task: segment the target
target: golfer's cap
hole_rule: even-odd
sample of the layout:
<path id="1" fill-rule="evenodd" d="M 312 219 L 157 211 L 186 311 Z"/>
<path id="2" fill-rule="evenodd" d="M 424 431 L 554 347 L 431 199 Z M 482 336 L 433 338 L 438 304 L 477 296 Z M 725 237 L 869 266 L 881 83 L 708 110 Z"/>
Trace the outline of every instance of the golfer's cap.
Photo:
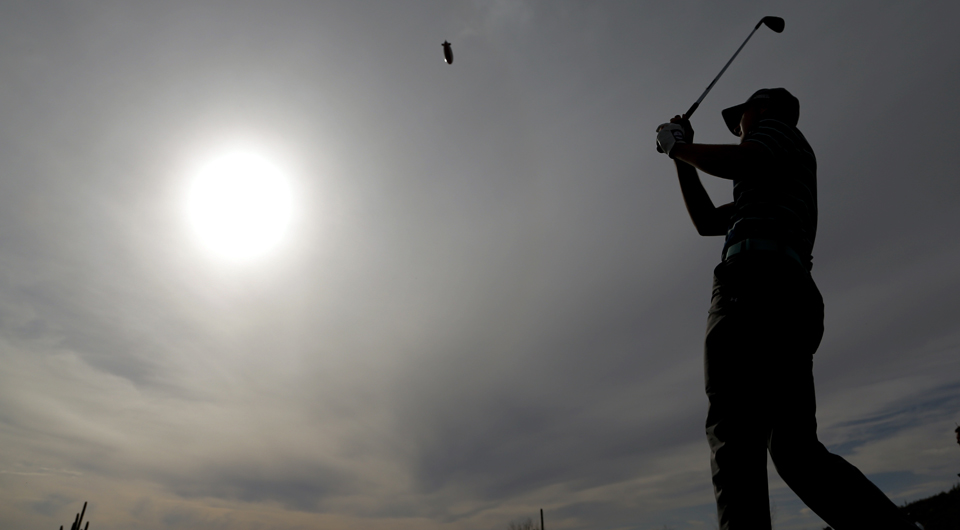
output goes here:
<path id="1" fill-rule="evenodd" d="M 741 117 L 748 106 L 758 102 L 775 108 L 779 111 L 780 117 L 792 126 L 796 126 L 799 119 L 799 100 L 783 88 L 775 88 L 771 89 L 761 89 L 751 95 L 745 103 L 722 110 L 722 116 L 729 130 L 735 134 L 740 122 Z"/>

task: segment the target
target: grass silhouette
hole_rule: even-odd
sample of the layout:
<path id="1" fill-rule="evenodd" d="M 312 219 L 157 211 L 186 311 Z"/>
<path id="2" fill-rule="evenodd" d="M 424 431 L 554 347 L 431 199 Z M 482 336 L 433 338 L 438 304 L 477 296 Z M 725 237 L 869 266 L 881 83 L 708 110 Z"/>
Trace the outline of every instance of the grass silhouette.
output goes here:
<path id="1" fill-rule="evenodd" d="M 960 529 L 960 482 L 949 490 L 924 499 L 918 500 L 904 505 L 900 508 L 910 519 L 923 525 L 924 530 L 955 530 Z"/>
<path id="2" fill-rule="evenodd" d="M 83 522 L 83 516 L 85 515 L 85 511 L 87 507 L 87 502 L 84 502 L 81 512 L 77 513 L 74 522 L 71 526 L 71 530 L 81 530 L 81 526 Z M 83 530 L 89 530 L 89 521 L 85 524 L 87 525 L 83 526 Z M 59 530 L 63 530 L 63 525 L 61 525 Z"/>

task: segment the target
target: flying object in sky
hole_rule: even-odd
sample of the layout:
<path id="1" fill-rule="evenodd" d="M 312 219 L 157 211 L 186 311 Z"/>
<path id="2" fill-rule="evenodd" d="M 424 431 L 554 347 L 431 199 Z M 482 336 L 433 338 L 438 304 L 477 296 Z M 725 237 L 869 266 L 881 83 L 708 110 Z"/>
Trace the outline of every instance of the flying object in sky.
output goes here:
<path id="1" fill-rule="evenodd" d="M 442 45 L 444 52 L 444 59 L 447 64 L 452 64 L 453 60 L 453 53 L 451 47 L 451 43 L 444 41 Z"/>

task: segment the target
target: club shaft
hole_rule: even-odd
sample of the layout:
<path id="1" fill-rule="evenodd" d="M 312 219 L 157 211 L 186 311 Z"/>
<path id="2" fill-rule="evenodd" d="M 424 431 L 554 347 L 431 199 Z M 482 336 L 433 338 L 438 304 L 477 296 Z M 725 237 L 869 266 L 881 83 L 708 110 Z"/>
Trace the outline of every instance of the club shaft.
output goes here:
<path id="1" fill-rule="evenodd" d="M 730 65 L 753 35 L 760 26 L 759 23 L 748 36 L 719 73 L 713 80 L 695 103 L 690 108 L 685 115 L 688 119 L 695 111 L 705 97 L 710 91 Z"/>

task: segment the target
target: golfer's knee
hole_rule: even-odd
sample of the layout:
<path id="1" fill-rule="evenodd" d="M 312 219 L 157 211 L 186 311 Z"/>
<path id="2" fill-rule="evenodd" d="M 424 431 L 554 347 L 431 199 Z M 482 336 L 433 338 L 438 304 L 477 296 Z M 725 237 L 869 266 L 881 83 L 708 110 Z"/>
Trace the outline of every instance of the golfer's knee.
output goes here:
<path id="1" fill-rule="evenodd" d="M 817 442 L 810 443 L 792 443 L 782 444 L 770 447 L 770 455 L 778 474 L 788 483 L 793 479 L 801 479 L 806 476 L 817 473 L 818 469 L 822 468 L 831 455 L 821 443 Z"/>

